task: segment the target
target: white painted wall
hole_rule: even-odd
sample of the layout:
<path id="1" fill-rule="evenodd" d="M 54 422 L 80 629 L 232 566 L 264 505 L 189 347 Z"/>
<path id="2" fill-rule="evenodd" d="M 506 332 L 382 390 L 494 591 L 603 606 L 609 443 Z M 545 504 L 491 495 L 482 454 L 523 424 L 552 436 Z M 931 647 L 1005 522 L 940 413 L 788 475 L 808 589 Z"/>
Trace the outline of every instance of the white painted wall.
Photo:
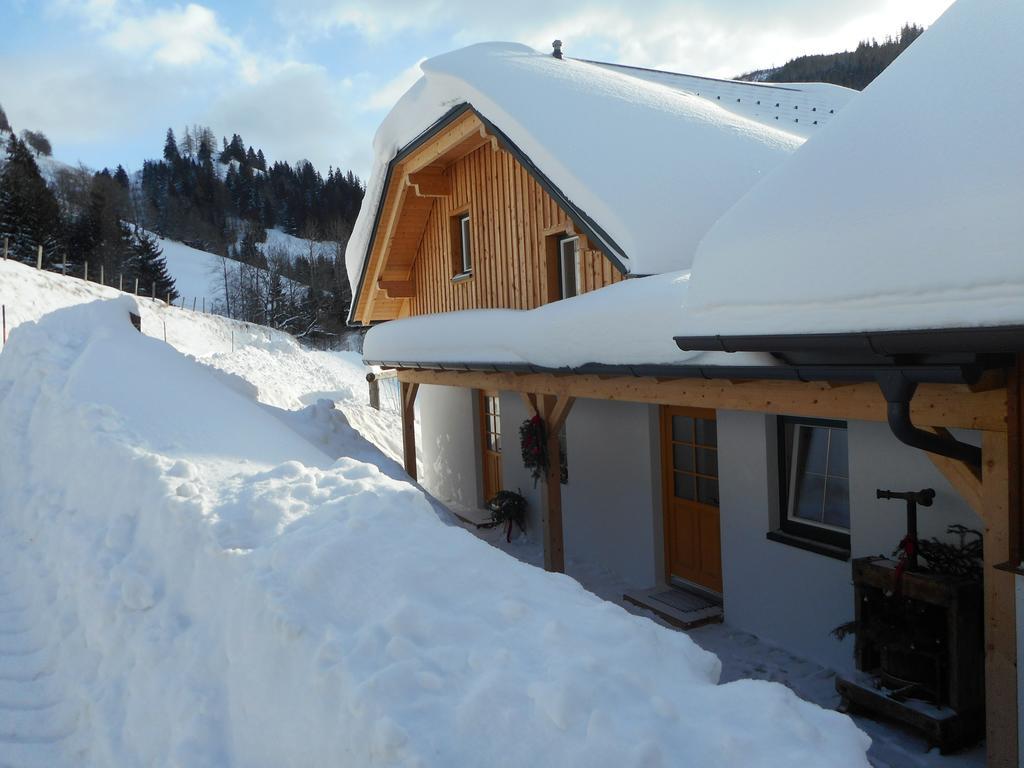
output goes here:
<path id="1" fill-rule="evenodd" d="M 420 453 L 423 464 L 423 485 L 437 498 L 456 507 L 475 508 L 479 505 L 482 493 L 479 478 L 480 455 L 477 404 L 474 390 L 446 386 L 422 385 L 417 396 L 420 416 Z"/>
<path id="2" fill-rule="evenodd" d="M 651 435 L 651 406 L 633 403 L 578 399 L 568 417 L 567 431 L 569 482 L 562 488 L 565 548 L 567 558 L 584 560 L 612 571 L 633 587 L 650 587 L 659 581 L 655 553 L 661 549 L 656 537 L 655 516 L 660 519 L 659 460 L 657 442 Z"/>
<path id="3" fill-rule="evenodd" d="M 770 434 L 775 417 L 752 413 L 720 411 L 718 416 L 724 595 L 726 622 L 791 651 L 843 671 L 854 669 L 851 637 L 841 644 L 830 636 L 831 629 L 853 618 L 853 593 L 849 563 L 768 540 L 765 536 L 778 512 L 775 478 L 775 444 Z M 908 490 L 932 487 L 938 492 L 934 507 L 919 509 L 919 535 L 944 537 L 946 525 L 956 521 L 980 530 L 982 523 L 953 490 L 924 453 L 899 443 L 882 423 L 849 422 L 848 427 L 850 461 L 851 557 L 892 553 L 905 532 L 905 506 L 896 502 L 877 501 L 874 489 Z"/>

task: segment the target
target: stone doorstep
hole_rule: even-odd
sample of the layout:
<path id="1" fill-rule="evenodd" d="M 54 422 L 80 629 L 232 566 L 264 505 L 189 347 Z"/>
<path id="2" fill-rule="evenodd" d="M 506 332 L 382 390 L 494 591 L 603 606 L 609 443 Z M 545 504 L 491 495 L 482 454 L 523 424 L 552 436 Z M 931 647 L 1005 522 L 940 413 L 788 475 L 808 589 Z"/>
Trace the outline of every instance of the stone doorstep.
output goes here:
<path id="1" fill-rule="evenodd" d="M 723 611 L 721 605 L 716 605 L 694 594 L 694 597 L 706 604 L 702 607 L 691 610 L 682 610 L 657 597 L 678 588 L 672 587 L 657 587 L 643 590 L 628 590 L 623 595 L 623 599 L 634 605 L 651 611 L 670 624 L 680 629 L 686 630 L 712 623 L 719 623 L 723 621 Z"/>

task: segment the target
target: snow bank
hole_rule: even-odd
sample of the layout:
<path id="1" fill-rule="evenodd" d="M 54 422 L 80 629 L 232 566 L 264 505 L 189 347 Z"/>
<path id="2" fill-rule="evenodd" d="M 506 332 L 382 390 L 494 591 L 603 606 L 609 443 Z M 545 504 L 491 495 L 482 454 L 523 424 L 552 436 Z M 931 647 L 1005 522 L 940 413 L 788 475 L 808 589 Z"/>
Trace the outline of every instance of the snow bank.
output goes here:
<path id="1" fill-rule="evenodd" d="M 959 0 L 822 132 L 732 208 L 707 235 L 694 262 L 689 316 L 682 316 L 672 329 L 676 334 L 786 333 L 955 327 L 1024 322 L 1024 260 L 1019 255 L 1024 236 L 1021 122 L 1024 117 L 1024 89 L 1010 86 L 1001 74 L 1018 70 L 1024 33 L 1024 5 L 1017 0 Z"/>
<path id="2" fill-rule="evenodd" d="M 353 288 L 358 283 L 389 163 L 401 149 L 453 107 L 467 102 L 508 136 L 575 205 L 597 222 L 625 252 L 628 271 L 634 274 L 660 273 L 689 267 L 696 245 L 709 226 L 763 174 L 776 166 L 802 142 L 800 138 L 730 113 L 699 97 L 581 61 L 561 60 L 509 42 L 472 45 L 422 62 L 423 77 L 405 93 L 380 126 L 374 140 L 375 158 L 364 201 L 346 252 L 347 269 Z"/>
<path id="3" fill-rule="evenodd" d="M 2 547 L 16 542 L 30 553 L 42 576 L 24 585 L 44 591 L 48 614 L 60 618 L 60 689 L 87 706 L 90 740 L 81 761 L 93 765 L 270 766 L 357 765 L 762 766 L 866 766 L 867 739 L 845 716 L 807 704 L 779 684 L 745 681 L 718 686 L 719 663 L 689 639 L 596 598 L 573 581 L 517 562 L 460 529 L 444 526 L 415 487 L 385 476 L 374 464 L 345 457 L 336 462 L 205 368 L 130 328 L 127 315 L 134 301 L 122 299 L 64 309 L 16 329 L 0 359 L 0 508 L 4 509 Z"/>
<path id="4" fill-rule="evenodd" d="M 682 352 L 674 343 L 671 329 L 677 326 L 680 314 L 684 312 L 691 275 L 685 271 L 629 280 L 531 310 L 473 310 L 405 318 L 373 326 L 364 340 L 364 359 L 380 363 L 436 363 L 525 364 L 555 368 L 581 366 L 590 363 L 610 364 L 773 365 L 771 356 L 758 354 L 698 353 Z"/>

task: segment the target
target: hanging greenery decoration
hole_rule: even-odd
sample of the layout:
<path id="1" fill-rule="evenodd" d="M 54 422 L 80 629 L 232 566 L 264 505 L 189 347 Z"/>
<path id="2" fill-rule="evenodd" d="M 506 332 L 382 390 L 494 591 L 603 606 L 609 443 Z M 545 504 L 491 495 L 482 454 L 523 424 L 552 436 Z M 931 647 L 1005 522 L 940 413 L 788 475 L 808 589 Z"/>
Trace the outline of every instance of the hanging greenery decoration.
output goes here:
<path id="1" fill-rule="evenodd" d="M 522 423 L 519 431 L 523 464 L 526 469 L 530 470 L 536 487 L 537 480 L 546 474 L 548 469 L 548 458 L 546 449 L 545 428 L 543 421 L 537 414 Z"/>

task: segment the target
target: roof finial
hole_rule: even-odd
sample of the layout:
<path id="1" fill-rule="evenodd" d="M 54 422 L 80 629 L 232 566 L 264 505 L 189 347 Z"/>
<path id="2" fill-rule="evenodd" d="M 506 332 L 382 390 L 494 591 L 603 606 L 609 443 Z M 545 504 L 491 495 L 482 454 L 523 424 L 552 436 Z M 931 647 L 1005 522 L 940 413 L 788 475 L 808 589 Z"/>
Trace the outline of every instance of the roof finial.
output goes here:
<path id="1" fill-rule="evenodd" d="M 552 42 L 553 49 L 552 56 L 558 59 L 562 59 L 563 57 L 561 47 L 562 49 L 562 41 L 557 39 Z"/>

